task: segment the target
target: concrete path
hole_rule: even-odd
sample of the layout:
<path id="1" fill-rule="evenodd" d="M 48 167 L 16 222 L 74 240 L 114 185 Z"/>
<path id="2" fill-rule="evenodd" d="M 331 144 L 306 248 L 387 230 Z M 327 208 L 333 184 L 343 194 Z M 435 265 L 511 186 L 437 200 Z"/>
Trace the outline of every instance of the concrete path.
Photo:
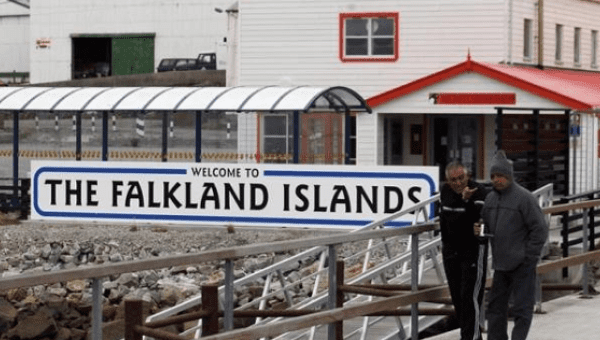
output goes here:
<path id="1" fill-rule="evenodd" d="M 563 297 L 543 303 L 542 306 L 543 314 L 534 314 L 534 317 L 528 340 L 581 340 L 600 339 L 600 295 L 591 296 L 591 298 L 583 298 L 578 294 Z M 443 334 L 428 338 L 428 340 L 460 340 L 458 329 Z M 512 324 L 509 322 L 509 335 Z M 487 339 L 487 334 L 484 333 L 484 340 Z"/>

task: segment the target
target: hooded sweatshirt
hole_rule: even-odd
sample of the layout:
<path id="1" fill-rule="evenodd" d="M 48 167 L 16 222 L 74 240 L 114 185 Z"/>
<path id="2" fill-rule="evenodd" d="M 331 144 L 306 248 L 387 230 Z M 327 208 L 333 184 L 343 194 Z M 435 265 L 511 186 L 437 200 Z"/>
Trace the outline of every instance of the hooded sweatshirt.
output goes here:
<path id="1" fill-rule="evenodd" d="M 492 266 L 494 270 L 509 271 L 528 261 L 537 262 L 548 236 L 548 226 L 540 206 L 533 194 L 512 180 L 512 166 L 503 153 L 495 156 L 491 164 L 492 174 L 502 174 L 508 177 L 512 182 L 507 188 L 501 191 L 494 189 L 487 195 L 482 212 L 482 217 L 490 233 L 494 235 L 491 241 L 493 260 Z"/>

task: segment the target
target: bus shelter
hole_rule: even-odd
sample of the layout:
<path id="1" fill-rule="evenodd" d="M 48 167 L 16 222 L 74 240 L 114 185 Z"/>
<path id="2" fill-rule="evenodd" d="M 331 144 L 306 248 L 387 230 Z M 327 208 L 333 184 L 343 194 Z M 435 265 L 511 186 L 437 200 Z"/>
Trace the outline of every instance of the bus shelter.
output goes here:
<path id="1" fill-rule="evenodd" d="M 344 114 L 345 119 L 344 146 L 346 158 L 344 163 L 348 165 L 351 145 L 349 120 L 352 114 L 363 112 L 371 113 L 371 109 L 363 98 L 350 88 L 340 86 L 326 87 L 296 86 L 297 87 L 263 86 L 261 87 L 10 87 L 0 88 L 0 113 L 12 115 L 12 192 L 7 203 L 12 210 L 22 209 L 23 188 L 20 188 L 19 159 L 19 121 L 23 114 L 39 112 L 51 113 L 57 115 L 64 114 L 73 116 L 73 129 L 75 133 L 75 160 L 81 160 L 82 150 L 82 138 L 81 127 L 82 115 L 86 113 L 100 113 L 102 133 L 101 161 L 109 161 L 109 115 L 119 112 L 133 112 L 143 115 L 149 112 L 157 113 L 162 116 L 162 135 L 161 158 L 162 162 L 167 162 L 169 123 L 169 114 L 181 112 L 189 113 L 195 117 L 195 162 L 202 162 L 202 115 L 209 113 L 265 113 L 276 114 L 280 113 L 293 114 L 293 163 L 299 163 L 300 135 L 300 114 L 311 112 Z"/>

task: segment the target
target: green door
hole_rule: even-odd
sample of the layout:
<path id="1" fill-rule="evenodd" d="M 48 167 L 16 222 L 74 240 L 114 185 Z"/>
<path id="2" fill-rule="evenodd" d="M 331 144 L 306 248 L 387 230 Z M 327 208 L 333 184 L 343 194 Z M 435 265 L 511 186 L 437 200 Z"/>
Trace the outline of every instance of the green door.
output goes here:
<path id="1" fill-rule="evenodd" d="M 123 37 L 112 37 L 112 75 L 124 75 L 150 73 L 154 73 L 154 37 L 146 36 L 127 36 Z"/>

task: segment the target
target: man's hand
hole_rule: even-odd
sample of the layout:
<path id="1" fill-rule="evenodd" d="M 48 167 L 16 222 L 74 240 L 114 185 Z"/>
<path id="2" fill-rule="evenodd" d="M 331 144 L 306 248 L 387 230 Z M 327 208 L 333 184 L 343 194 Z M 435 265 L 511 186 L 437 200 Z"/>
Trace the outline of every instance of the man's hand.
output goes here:
<path id="1" fill-rule="evenodd" d="M 465 187 L 462 192 L 462 199 L 465 201 L 469 199 L 473 194 L 473 193 L 477 191 L 478 189 L 477 187 L 473 188 Z"/>
<path id="2" fill-rule="evenodd" d="M 482 227 L 480 223 L 479 222 L 475 222 L 473 227 L 474 231 L 474 235 L 476 236 L 480 236 L 482 232 Z"/>

